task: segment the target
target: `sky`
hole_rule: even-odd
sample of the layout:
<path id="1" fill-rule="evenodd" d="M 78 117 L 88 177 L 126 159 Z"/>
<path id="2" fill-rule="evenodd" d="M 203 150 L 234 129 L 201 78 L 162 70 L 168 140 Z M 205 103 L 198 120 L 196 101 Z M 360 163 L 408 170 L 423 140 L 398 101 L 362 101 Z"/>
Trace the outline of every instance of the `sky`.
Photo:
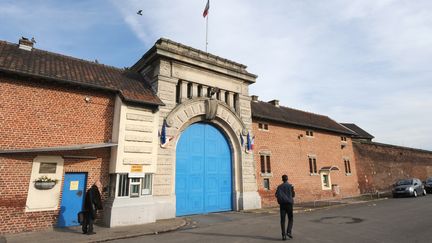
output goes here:
<path id="1" fill-rule="evenodd" d="M 257 82 L 250 87 L 250 94 L 257 95 L 263 101 L 278 99 L 281 105 L 329 116 L 339 122 L 354 123 L 375 136 L 374 141 L 428 150 L 432 150 L 432 61 L 432 1 L 428 0 L 266 0 L 212 0 L 210 4 L 208 24 L 208 52 L 246 65 L 249 72 L 258 75 Z M 101 63 L 122 68 L 132 66 L 161 36 L 198 49 L 205 50 L 206 22 L 202 15 L 207 0 L 95 0 L 91 1 L 79 0 L 62 1 L 50 0 L 0 0 L 0 39 L 16 43 L 21 36 L 37 39 L 34 47 L 88 60 L 97 60 Z M 140 9 L 144 10 L 142 16 L 135 13 Z"/>

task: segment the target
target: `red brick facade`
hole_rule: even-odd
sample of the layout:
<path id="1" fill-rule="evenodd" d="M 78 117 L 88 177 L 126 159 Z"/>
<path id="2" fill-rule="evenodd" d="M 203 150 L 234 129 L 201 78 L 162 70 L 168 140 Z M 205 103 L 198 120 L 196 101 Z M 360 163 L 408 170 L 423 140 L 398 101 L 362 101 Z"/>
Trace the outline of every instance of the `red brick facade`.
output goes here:
<path id="1" fill-rule="evenodd" d="M 268 124 L 268 132 L 258 128 L 259 120 L 254 119 L 253 124 L 253 129 L 255 137 L 254 156 L 256 164 L 257 182 L 262 201 L 263 207 L 278 205 L 274 196 L 276 187 L 281 183 L 281 176 L 286 173 L 289 177 L 289 182 L 294 185 L 296 192 L 296 202 L 301 202 L 324 199 L 346 197 L 359 195 L 356 168 L 351 139 L 348 136 L 346 142 L 341 142 L 341 135 L 312 129 L 313 133 L 313 137 L 306 136 L 306 131 L 310 129 L 275 123 L 266 121 L 261 123 Z M 330 172 L 330 176 L 331 184 L 337 184 L 340 189 L 340 195 L 333 195 L 332 190 L 323 190 L 319 170 L 326 166 L 337 166 L 340 170 Z M 266 175 L 261 173 L 261 165 L 260 154 L 269 154 L 271 163 L 271 173 Z M 314 156 L 316 159 L 318 174 L 311 176 L 308 155 Z M 344 158 L 349 159 L 352 173 L 348 176 L 345 172 Z M 263 183 L 264 179 L 269 179 L 270 185 L 270 190 L 265 189 Z"/>
<path id="2" fill-rule="evenodd" d="M 385 192 L 390 190 L 392 184 L 393 184 L 399 179 L 414 177 L 418 178 L 423 181 L 428 177 L 432 176 L 432 152 L 377 143 L 369 142 L 354 142 L 353 144 L 355 156 L 357 161 L 357 165 L 358 179 L 361 193 L 366 193 Z"/>
<path id="3" fill-rule="evenodd" d="M 114 95 L 93 90 L 86 90 L 75 86 L 66 86 L 50 83 L 45 85 L 43 80 L 0 76 L 0 138 L 0 150 L 5 150 L 101 143 L 108 142 L 111 138 L 114 104 Z M 47 153 L 22 153 L 20 154 L 0 154 L 0 234 L 39 230 L 56 225 L 59 211 L 25 212 L 25 208 L 31 173 L 33 159 L 38 155 L 48 155 Z M 65 158 L 63 174 L 67 172 L 88 172 L 87 188 L 98 179 L 106 186 L 108 182 L 108 173 L 110 154 L 109 148 L 78 151 L 67 151 L 67 155 L 83 155 L 95 157 L 95 159 L 69 159 Z M 62 152 L 51 152 L 50 155 L 64 155 Z M 84 97 L 90 97 L 90 101 L 86 102 Z"/>

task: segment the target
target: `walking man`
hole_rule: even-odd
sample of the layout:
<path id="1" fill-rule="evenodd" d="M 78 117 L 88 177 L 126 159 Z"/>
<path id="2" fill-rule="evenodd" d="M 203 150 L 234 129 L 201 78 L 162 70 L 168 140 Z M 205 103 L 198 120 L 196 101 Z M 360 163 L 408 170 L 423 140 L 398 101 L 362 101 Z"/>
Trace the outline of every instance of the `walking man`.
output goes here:
<path id="1" fill-rule="evenodd" d="M 102 205 L 100 193 L 100 190 L 102 190 L 102 185 L 100 181 L 96 181 L 92 186 L 87 192 L 85 198 L 84 208 L 85 212 L 84 221 L 82 225 L 82 230 L 84 234 L 94 234 L 93 229 L 93 224 L 97 214 L 97 210 L 101 210 L 102 209 Z"/>
<path id="2" fill-rule="evenodd" d="M 295 194 L 294 187 L 288 183 L 288 176 L 283 174 L 282 179 L 283 183 L 278 186 L 275 195 L 280 206 L 280 220 L 282 235 L 282 240 L 286 240 L 286 237 L 293 238 L 292 234 L 293 220 L 293 207 Z M 285 223 L 286 215 L 288 215 L 288 226 L 285 230 Z"/>

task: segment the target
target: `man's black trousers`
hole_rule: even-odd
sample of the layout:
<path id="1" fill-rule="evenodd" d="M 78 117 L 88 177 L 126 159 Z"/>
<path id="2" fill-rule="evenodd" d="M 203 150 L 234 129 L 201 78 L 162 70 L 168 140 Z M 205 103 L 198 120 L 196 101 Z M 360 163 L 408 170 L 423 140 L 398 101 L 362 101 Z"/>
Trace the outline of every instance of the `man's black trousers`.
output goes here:
<path id="1" fill-rule="evenodd" d="M 291 234 L 292 229 L 293 225 L 293 204 L 287 203 L 289 204 L 280 204 L 280 217 L 281 223 L 280 221 L 282 235 Z M 285 227 L 286 215 L 288 215 L 288 226 L 286 230 L 285 231 Z"/>

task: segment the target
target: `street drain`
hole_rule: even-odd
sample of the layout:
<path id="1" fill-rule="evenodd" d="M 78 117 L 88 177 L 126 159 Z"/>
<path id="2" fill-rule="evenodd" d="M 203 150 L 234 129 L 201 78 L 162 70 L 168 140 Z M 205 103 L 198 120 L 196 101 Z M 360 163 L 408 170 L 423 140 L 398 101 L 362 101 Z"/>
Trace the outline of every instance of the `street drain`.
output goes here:
<path id="1" fill-rule="evenodd" d="M 332 217 L 325 217 L 315 220 L 313 220 L 313 222 L 329 224 L 351 224 L 360 223 L 365 220 L 358 218 L 346 216 L 334 216 Z"/>

